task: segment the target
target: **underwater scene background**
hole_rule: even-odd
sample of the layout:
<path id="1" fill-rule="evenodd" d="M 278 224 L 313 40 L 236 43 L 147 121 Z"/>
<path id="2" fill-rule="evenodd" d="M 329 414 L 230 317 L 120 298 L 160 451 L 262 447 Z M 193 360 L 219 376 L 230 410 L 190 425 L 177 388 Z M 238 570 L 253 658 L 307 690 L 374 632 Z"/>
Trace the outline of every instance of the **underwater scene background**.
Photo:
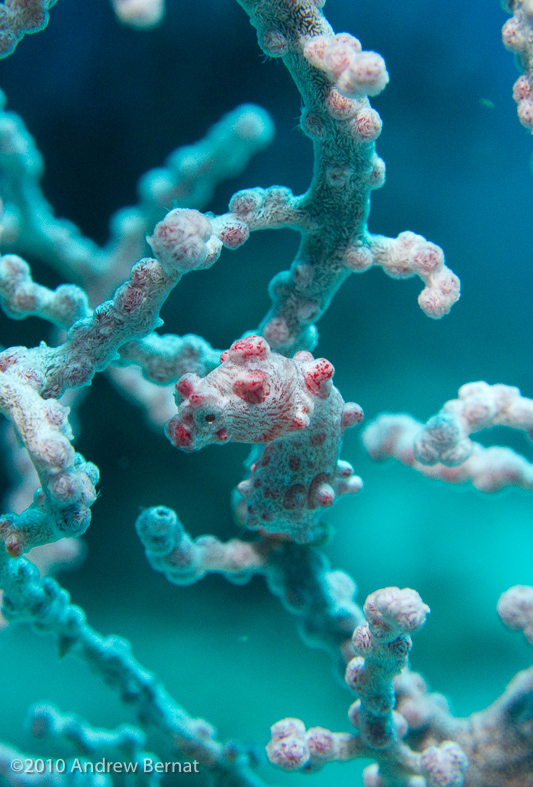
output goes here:
<path id="1" fill-rule="evenodd" d="M 397 5 L 384 0 L 329 0 L 324 10 L 335 31 L 349 31 L 385 58 L 391 82 L 373 102 L 384 123 L 376 149 L 387 165 L 386 184 L 373 194 L 369 229 L 391 237 L 409 229 L 440 245 L 462 284 L 462 298 L 441 321 L 430 321 L 417 306 L 419 280 L 394 281 L 377 269 L 348 278 L 319 324 L 318 354 L 336 366 L 335 382 L 345 398 L 363 405 L 366 423 L 383 411 L 408 412 L 424 422 L 466 382 L 480 380 L 519 386 L 524 396 L 533 397 L 533 219 L 532 138 L 518 122 L 511 88 L 519 72 L 501 42 L 501 27 L 508 16 L 496 1 L 412 0 Z M 239 534 L 230 507 L 230 492 L 242 478 L 247 446 L 208 447 L 193 456 L 180 453 L 99 375 L 80 409 L 76 449 L 100 467 L 101 478 L 83 566 L 59 578 L 97 630 L 127 637 L 139 662 L 159 675 L 169 691 L 191 715 L 204 717 L 218 728 L 220 738 L 267 743 L 270 724 L 288 715 L 338 731 L 349 731 L 350 693 L 334 679 L 328 656 L 301 643 L 292 620 L 259 577 L 241 588 L 213 575 L 190 587 L 175 587 L 150 569 L 133 526 L 141 508 L 161 504 L 175 508 L 190 534 L 212 533 L 225 540 Z M 46 31 L 25 38 L 12 56 L 0 63 L 0 83 L 11 109 L 22 115 L 47 162 L 43 190 L 58 214 L 76 222 L 85 233 L 102 243 L 112 211 L 134 202 L 136 183 L 143 171 L 159 165 L 176 146 L 197 141 L 219 117 L 243 101 L 261 104 L 271 113 L 277 131 L 272 145 L 253 159 L 244 174 L 220 185 L 208 209 L 221 214 L 235 190 L 255 186 L 286 185 L 297 195 L 307 189 L 312 173 L 312 143 L 299 131 L 300 98 L 281 62 L 263 58 L 245 12 L 231 0 L 206 0 L 195 4 L 170 0 L 162 26 L 146 33 L 119 26 L 106 0 L 58 0 Z M 521 636 L 505 629 L 495 613 L 498 596 L 511 585 L 533 583 L 533 514 L 531 494 L 513 488 L 492 496 L 427 480 L 396 463 L 373 464 L 362 449 L 359 427 L 346 434 L 342 455 L 364 479 L 363 491 L 324 514 L 334 531 L 325 550 L 333 566 L 349 572 L 359 585 L 359 603 L 373 590 L 391 585 L 414 587 L 433 611 L 425 628 L 414 638 L 411 665 L 449 699 L 457 715 L 467 715 L 495 701 L 515 672 L 530 665 L 531 652 Z M 299 243 L 296 232 L 256 232 L 240 251 L 225 254 L 212 269 L 187 275 L 163 308 L 164 333 L 197 333 L 224 350 L 246 330 L 255 329 L 269 307 L 267 284 L 277 271 L 288 268 Z M 74 658 L 57 659 L 55 642 L 21 625 L 0 632 L 0 739 L 32 752 L 39 748 L 24 732 L 25 709 L 37 700 L 50 700 L 66 712 L 80 713 L 97 726 L 112 726 L 131 719 L 114 694 Z M 329 765 L 313 775 L 282 773 L 266 763 L 258 770 L 268 784 L 359 784 L 360 762 Z M 2 318 L 0 344 L 33 346 L 48 335 L 40 320 L 12 322 Z M 533 449 L 526 439 L 495 428 L 481 442 L 511 445 L 533 461 Z M 35 279 L 52 287 L 61 282 L 54 272 L 34 269 Z"/>

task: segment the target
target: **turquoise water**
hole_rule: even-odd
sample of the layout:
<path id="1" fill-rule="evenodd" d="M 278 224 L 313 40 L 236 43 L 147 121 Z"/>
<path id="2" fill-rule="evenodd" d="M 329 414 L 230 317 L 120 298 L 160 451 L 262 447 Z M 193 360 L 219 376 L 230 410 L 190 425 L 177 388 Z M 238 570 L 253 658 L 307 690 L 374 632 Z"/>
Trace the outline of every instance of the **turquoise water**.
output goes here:
<path id="1" fill-rule="evenodd" d="M 518 71 L 501 44 L 500 30 L 506 16 L 497 3 L 415 0 L 394 7 L 386 0 L 363 2 L 329 0 L 324 10 L 337 31 L 348 30 L 385 58 L 392 81 L 374 103 L 384 122 L 377 149 L 387 164 L 387 184 L 373 195 L 369 229 L 389 236 L 411 229 L 444 247 L 448 265 L 462 278 L 463 298 L 442 321 L 432 322 L 417 308 L 418 281 L 391 281 L 378 270 L 348 279 L 319 325 L 318 353 L 335 363 L 337 384 L 345 398 L 362 404 L 368 420 L 384 410 L 409 412 L 425 421 L 466 382 L 481 379 L 518 386 L 533 398 L 532 347 L 533 178 L 529 166 L 533 142 L 518 122 L 511 92 Z M 129 637 L 138 660 L 161 676 L 169 690 L 186 709 L 215 723 L 221 737 L 267 742 L 269 725 L 286 715 L 301 717 L 307 725 L 350 731 L 346 713 L 352 697 L 333 679 L 327 656 L 302 645 L 291 620 L 259 579 L 239 588 L 213 576 L 190 588 L 175 588 L 149 569 L 132 526 L 141 506 L 164 504 L 176 509 L 190 533 L 235 536 L 228 495 L 242 476 L 243 446 L 211 447 L 192 457 L 178 454 L 161 435 L 150 432 L 133 406 L 119 398 L 106 381 L 98 378 L 82 409 L 78 450 L 101 467 L 102 481 L 86 541 L 90 549 L 83 569 L 61 577 L 96 629 Z M 239 188 L 283 184 L 299 193 L 307 187 L 312 167 L 311 146 L 297 128 L 301 101 L 280 62 L 264 62 L 245 14 L 232 0 L 206 0 L 199 9 L 169 0 L 168 21 L 157 31 L 141 34 L 117 26 L 105 1 L 58 0 L 47 31 L 25 39 L 12 57 L 0 64 L 0 84 L 11 107 L 23 116 L 48 162 L 44 189 L 59 215 L 75 220 L 87 234 L 103 241 L 110 212 L 134 200 L 136 180 L 143 171 L 160 163 L 177 144 L 194 142 L 222 114 L 245 100 L 263 104 L 272 114 L 278 131 L 272 145 L 237 179 L 220 187 L 209 209 L 223 213 L 230 195 Z M 342 500 L 326 517 L 336 530 L 326 550 L 334 566 L 348 571 L 359 584 L 359 600 L 377 588 L 395 584 L 416 588 L 433 610 L 426 627 L 415 639 L 411 665 L 425 674 L 432 688 L 448 695 L 459 716 L 481 709 L 496 698 L 514 673 L 530 664 L 531 654 L 519 635 L 505 630 L 494 612 L 499 594 L 515 583 L 532 583 L 533 517 L 531 495 L 513 489 L 494 496 L 429 481 L 398 465 L 374 466 L 365 455 L 355 428 L 346 438 L 343 455 L 364 479 L 365 489 L 351 500 Z M 268 308 L 267 283 L 275 272 L 289 266 L 298 242 L 293 232 L 257 233 L 239 252 L 225 254 L 211 270 L 188 275 L 164 308 L 165 332 L 197 332 L 221 349 L 258 323 Z M 2 660 L 0 737 L 32 751 L 22 729 L 25 710 L 30 703 L 46 698 L 98 725 L 116 725 L 128 717 L 112 694 L 72 658 L 57 662 L 53 643 L 22 628 L 6 630 L 0 637 Z M 35 343 L 45 335 L 39 322 L 2 324 L 2 344 Z M 359 765 L 331 765 L 310 777 L 314 786 L 355 783 Z M 269 784 L 302 784 L 304 776 L 279 773 L 266 764 L 260 771 Z M 524 438 L 512 444 L 533 460 L 533 451 Z M 54 275 L 42 270 L 39 280 L 54 283 Z M 486 440 L 509 440 L 502 429 Z"/>

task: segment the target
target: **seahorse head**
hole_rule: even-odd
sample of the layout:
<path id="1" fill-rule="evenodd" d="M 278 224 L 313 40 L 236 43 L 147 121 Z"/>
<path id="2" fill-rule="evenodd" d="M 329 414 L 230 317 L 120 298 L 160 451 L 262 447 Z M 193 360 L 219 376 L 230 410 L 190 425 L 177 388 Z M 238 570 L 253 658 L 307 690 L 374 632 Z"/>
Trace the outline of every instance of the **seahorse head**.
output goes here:
<path id="1" fill-rule="evenodd" d="M 266 443 L 308 427 L 314 406 L 313 399 L 328 397 L 331 387 L 332 365 L 323 359 L 315 361 L 310 353 L 300 351 L 292 360 L 271 351 L 266 341 L 260 336 L 253 335 L 237 341 L 221 355 L 221 365 L 203 378 L 195 374 L 187 374 L 180 379 L 176 385 L 178 413 L 167 425 L 166 434 L 174 446 L 188 452 L 197 450 L 208 444 L 225 442 Z"/>

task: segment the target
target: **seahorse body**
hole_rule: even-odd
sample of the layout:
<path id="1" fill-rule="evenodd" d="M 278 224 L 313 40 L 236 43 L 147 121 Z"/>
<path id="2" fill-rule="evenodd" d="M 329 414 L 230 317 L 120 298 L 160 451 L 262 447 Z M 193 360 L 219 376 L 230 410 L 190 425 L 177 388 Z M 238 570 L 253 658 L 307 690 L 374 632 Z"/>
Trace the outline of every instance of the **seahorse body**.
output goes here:
<path id="1" fill-rule="evenodd" d="M 292 360 L 271 351 L 266 341 L 261 336 L 249 336 L 234 343 L 221 357 L 221 364 L 204 378 L 188 373 L 177 383 L 178 414 L 167 424 L 166 433 L 173 445 L 185 451 L 195 451 L 210 443 L 240 442 L 266 445 L 251 467 L 251 476 L 237 487 L 242 500 L 237 507 L 243 524 L 250 529 L 285 535 L 300 543 L 312 542 L 320 533 L 319 525 L 321 508 L 331 506 L 338 495 L 357 492 L 362 486 L 361 478 L 354 476 L 350 463 L 339 461 L 343 430 L 361 420 L 363 413 L 358 405 L 344 402 L 341 395 L 332 382 L 334 367 L 325 359 L 314 359 L 310 352 L 298 352 Z"/>

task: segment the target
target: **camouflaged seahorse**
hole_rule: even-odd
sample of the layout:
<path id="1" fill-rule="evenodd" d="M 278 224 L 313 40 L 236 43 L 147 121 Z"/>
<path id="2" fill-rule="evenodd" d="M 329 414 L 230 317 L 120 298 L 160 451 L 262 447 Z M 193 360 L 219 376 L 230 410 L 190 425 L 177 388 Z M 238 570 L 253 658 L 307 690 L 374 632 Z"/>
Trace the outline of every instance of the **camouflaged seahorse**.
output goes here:
<path id="1" fill-rule="evenodd" d="M 363 414 L 358 404 L 346 403 L 331 381 L 335 369 L 327 359 L 315 359 L 310 352 L 300 351 L 291 360 L 272 351 L 261 336 L 250 336 L 235 342 L 222 356 L 220 365 L 203 379 L 194 373 L 183 376 L 177 384 L 178 414 L 167 424 L 166 433 L 173 445 L 185 451 L 195 451 L 210 443 L 237 442 L 266 445 L 251 466 L 251 476 L 237 487 L 242 499 L 237 507 L 244 525 L 250 529 L 285 535 L 300 543 L 312 542 L 321 532 L 319 525 L 322 508 L 331 506 L 339 495 L 358 492 L 362 485 L 361 479 L 354 475 L 350 464 L 339 460 L 343 430 L 361 421 Z"/>

